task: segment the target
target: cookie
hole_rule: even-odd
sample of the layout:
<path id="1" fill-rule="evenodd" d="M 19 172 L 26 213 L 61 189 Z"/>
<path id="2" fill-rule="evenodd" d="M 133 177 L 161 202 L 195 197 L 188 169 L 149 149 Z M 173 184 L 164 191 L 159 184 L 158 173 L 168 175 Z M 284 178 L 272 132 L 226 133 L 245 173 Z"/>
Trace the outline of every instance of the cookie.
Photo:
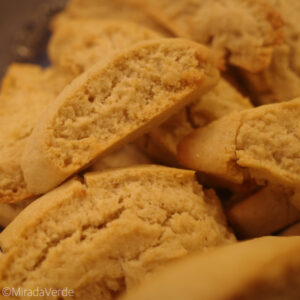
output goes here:
<path id="1" fill-rule="evenodd" d="M 136 165 L 149 164 L 153 162 L 133 144 L 128 144 L 121 149 L 95 162 L 89 169 L 89 171 L 93 172 L 106 170 L 110 169 L 114 169 L 128 167 Z"/>
<path id="2" fill-rule="evenodd" d="M 167 121 L 152 131 L 147 135 L 138 140 L 138 146 L 148 155 L 158 161 L 173 166 L 180 166 L 177 159 L 177 149 L 179 142 L 196 128 L 202 127 L 215 120 L 235 111 L 240 111 L 254 107 L 249 100 L 240 93 L 230 84 L 222 78 L 216 85 L 198 99 L 189 105 L 184 110 L 173 116 Z"/>
<path id="3" fill-rule="evenodd" d="M 34 200 L 29 199 L 31 200 L 23 201 L 18 203 L 8 204 L 4 204 L 0 203 L 0 225 L 1 227 L 5 227 L 14 220 L 19 213 Z"/>
<path id="4" fill-rule="evenodd" d="M 253 238 L 273 234 L 300 220 L 300 211 L 291 204 L 289 200 L 293 193 L 291 190 L 278 186 L 268 186 L 261 189 L 249 197 L 235 204 L 227 210 L 226 215 L 230 224 L 239 238 Z"/>
<path id="5" fill-rule="evenodd" d="M 274 7 L 280 14 L 284 22 L 283 30 L 285 35 L 284 44 L 275 47 L 271 63 L 267 69 L 258 74 L 245 73 L 243 74 L 247 80 L 248 86 L 253 95 L 253 99 L 255 99 L 258 104 L 262 104 L 286 101 L 293 99 L 300 96 L 300 37 L 300 29 L 299 25 L 300 11 L 300 4 L 298 0 L 266 0 L 266 2 Z"/>
<path id="6" fill-rule="evenodd" d="M 283 35 L 281 29 L 282 21 L 278 12 L 264 2 L 259 0 L 187 0 L 129 0 L 125 1 L 139 3 L 142 8 L 166 27 L 178 36 L 194 40 L 212 47 L 217 53 L 224 66 L 230 64 L 251 72 L 257 72 L 266 69 L 270 63 L 274 46 L 282 41 Z"/>
<path id="7" fill-rule="evenodd" d="M 176 167 L 180 167 L 177 158 L 177 146 L 181 139 L 193 131 L 193 128 L 190 122 L 189 122 L 186 109 L 185 108 L 178 113 L 174 115 L 165 122 L 158 127 L 154 129 L 149 133 L 141 137 L 136 141 L 136 145 L 147 155 L 157 162 Z"/>
<path id="8" fill-rule="evenodd" d="M 283 299 L 296 300 L 299 298 L 300 290 L 300 259 L 298 254 L 300 250 L 300 237 L 264 237 L 223 247 L 203 254 L 193 255 L 167 268 L 159 274 L 158 273 L 134 291 L 128 293 L 122 300 L 144 300 L 163 299 L 184 300 L 205 299 L 216 300 L 239 299 L 266 299 L 279 300 Z"/>
<path id="9" fill-rule="evenodd" d="M 45 195 L 26 208 L 0 235 L 0 243 L 3 253 L 0 257 L 0 287 L 15 287 L 23 289 L 46 288 L 59 289 L 67 287 L 74 290 L 74 299 L 115 299 L 121 292 L 137 284 L 167 263 L 197 250 L 203 250 L 220 245 L 234 243 L 235 239 L 226 226 L 226 222 L 219 201 L 212 190 L 204 191 L 194 178 L 194 172 L 157 166 L 143 166 L 104 172 L 86 174 L 83 181 L 74 179 Z"/>
<path id="10" fill-rule="evenodd" d="M 248 109 L 253 108 L 253 106 L 249 99 L 243 95 L 231 84 L 222 78 L 215 87 L 211 89 L 208 93 L 204 94 L 199 100 L 194 102 L 188 106 L 188 111 L 189 119 L 195 129 L 196 128 L 202 127 L 220 118 L 233 112 L 240 111 Z"/>
<path id="11" fill-rule="evenodd" d="M 199 129 L 183 140 L 179 146 L 179 160 L 184 166 L 225 179 L 234 183 L 241 184 L 250 179 L 255 180 L 258 185 L 264 185 L 268 182 L 288 187 L 297 189 L 300 182 L 300 166 L 297 153 L 300 151 L 300 146 L 298 136 L 299 126 L 297 121 L 300 116 L 300 98 L 293 101 L 263 106 L 248 110 L 231 114 L 213 122 L 207 126 Z"/>
<path id="12" fill-rule="evenodd" d="M 300 222 L 297 223 L 289 227 L 280 233 L 281 236 L 299 236 L 300 234 Z"/>
<path id="13" fill-rule="evenodd" d="M 63 23 L 63 26 L 59 26 L 53 33 L 48 46 L 48 52 L 51 60 L 54 65 L 74 74 L 74 76 L 81 74 L 96 63 L 100 61 L 104 62 L 121 50 L 123 50 L 139 42 L 162 37 L 161 35 L 154 31 L 138 24 L 127 21 L 117 20 L 78 19 L 71 20 Z"/>
<path id="14" fill-rule="evenodd" d="M 64 22 L 70 19 L 76 19 L 85 18 L 103 20 L 112 19 L 110 20 L 130 21 L 136 23 L 140 25 L 145 26 L 167 36 L 171 35 L 169 31 L 162 26 L 154 19 L 147 14 L 144 13 L 138 6 L 133 3 L 126 3 L 122 0 L 112 0 L 114 1 L 106 0 L 71 0 L 64 11 L 60 13 L 56 16 L 52 22 L 51 27 L 54 31 L 58 26 L 64 26 Z"/>
<path id="15" fill-rule="evenodd" d="M 29 64 L 12 64 L 3 79 L 0 97 L 0 196 L 0 203 L 8 203 L 17 202 L 34 196 L 27 188 L 21 168 L 21 158 L 26 142 L 38 120 L 40 116 L 47 106 L 59 93 L 70 80 L 69 76 L 60 72 L 53 68 L 49 68 L 44 70 L 41 67 Z"/>
<path id="16" fill-rule="evenodd" d="M 171 115 L 175 113 L 192 101 L 216 82 L 218 75 L 212 53 L 205 47 L 190 41 L 179 39 L 159 39 L 142 43 L 116 56 L 106 64 L 99 63 L 71 83 L 48 108 L 33 131 L 23 153 L 22 166 L 26 182 L 31 192 L 38 194 L 46 192 L 59 184 L 67 178 L 81 169 L 87 167 L 93 160 L 102 157 L 115 150 L 122 145 L 132 141 L 166 120 Z"/>

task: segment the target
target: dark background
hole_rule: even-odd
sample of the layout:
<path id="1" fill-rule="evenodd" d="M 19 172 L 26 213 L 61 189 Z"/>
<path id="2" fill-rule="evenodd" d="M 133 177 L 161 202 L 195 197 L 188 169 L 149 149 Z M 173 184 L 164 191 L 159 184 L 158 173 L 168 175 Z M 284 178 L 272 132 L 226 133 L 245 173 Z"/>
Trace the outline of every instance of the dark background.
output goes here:
<path id="1" fill-rule="evenodd" d="M 47 65 L 46 50 L 45 52 L 47 40 L 49 36 L 48 26 L 50 18 L 57 12 L 63 8 L 67 0 L 0 0 L 0 35 L 1 39 L 0 44 L 0 81 L 9 63 L 14 61 L 23 62 L 29 62 L 38 63 Z"/>

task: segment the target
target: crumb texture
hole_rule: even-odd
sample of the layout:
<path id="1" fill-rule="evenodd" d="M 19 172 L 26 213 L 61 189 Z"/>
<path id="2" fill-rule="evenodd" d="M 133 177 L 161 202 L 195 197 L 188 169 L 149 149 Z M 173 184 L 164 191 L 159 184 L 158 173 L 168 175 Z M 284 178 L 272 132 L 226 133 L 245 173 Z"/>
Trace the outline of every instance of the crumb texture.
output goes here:
<path id="1" fill-rule="evenodd" d="M 297 0 L 267 0 L 266 2 L 279 12 L 284 22 L 283 30 L 285 38 L 283 44 L 275 47 L 271 63 L 267 69 L 257 75 L 253 74 L 246 74 L 246 77 L 251 88 L 258 103 L 262 104 L 286 101 L 293 99 L 300 96 L 300 28 L 299 24 L 300 12 L 300 2 Z"/>
<path id="2" fill-rule="evenodd" d="M 32 191 L 40 193 L 47 191 L 98 157 L 114 150 L 118 145 L 131 141 L 162 122 L 185 105 L 192 101 L 216 81 L 218 77 L 218 73 L 211 52 L 205 47 L 190 41 L 179 39 L 157 39 L 136 45 L 116 56 L 105 65 L 97 65 L 72 82 L 56 100 L 37 125 L 27 144 L 23 155 L 22 166 L 26 181 Z"/>
<path id="3" fill-rule="evenodd" d="M 300 100 L 297 99 L 290 102 L 266 106 L 245 112 L 237 137 L 237 163 L 241 166 L 248 167 L 253 176 L 259 181 L 259 179 L 268 180 L 275 183 L 297 187 L 300 181 L 300 158 L 299 154 L 300 150 L 300 128 L 298 122 L 300 115 Z"/>
<path id="4" fill-rule="evenodd" d="M 192 251 L 203 250 L 223 244 L 233 243 L 235 240 L 232 234 L 228 231 L 219 201 L 212 191 L 204 191 L 194 178 L 193 172 L 154 166 L 150 166 L 97 173 L 90 173 L 85 176 L 85 185 L 74 180 L 39 199 L 24 211 L 1 236 L 0 243 L 4 253 L 1 257 L 0 274 L 0 285 L 24 288 L 48 287 L 55 288 L 69 287 L 75 290 L 75 299 L 100 299 L 114 299 L 127 288 L 134 286 L 163 265 Z M 30 214 L 35 217 L 30 220 L 26 217 Z M 11 236 L 9 230 L 14 230 L 15 235 Z M 23 226 L 18 228 L 18 222 L 23 222 Z"/>

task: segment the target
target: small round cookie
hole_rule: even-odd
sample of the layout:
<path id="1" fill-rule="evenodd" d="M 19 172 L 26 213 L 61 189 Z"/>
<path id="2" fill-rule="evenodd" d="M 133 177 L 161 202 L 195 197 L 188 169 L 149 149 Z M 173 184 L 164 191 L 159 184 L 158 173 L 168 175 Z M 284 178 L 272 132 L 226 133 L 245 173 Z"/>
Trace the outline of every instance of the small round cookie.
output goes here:
<path id="1" fill-rule="evenodd" d="M 142 166 L 87 174 L 82 181 L 74 179 L 38 199 L 24 210 L 0 235 L 0 245 L 3 252 L 0 256 L 0 291 L 5 287 L 25 289 L 58 289 L 68 288 L 74 290 L 74 299 L 87 300 L 99 299 L 104 300 L 115 299 L 120 293 L 137 284 L 167 263 L 197 250 L 203 250 L 221 245 L 235 243 L 235 238 L 227 227 L 220 202 L 212 190 L 204 190 L 196 180 L 194 172 L 157 166 Z M 52 299 L 62 299 L 58 297 Z"/>
<path id="2" fill-rule="evenodd" d="M 167 268 L 159 274 L 157 274 L 135 290 L 129 292 L 122 300 L 163 300 L 167 299 L 178 300 L 193 300 L 197 299 L 206 300 L 225 300 L 232 299 L 247 300 L 251 299 L 260 300 L 298 300 L 300 293 L 300 259 L 299 255 L 300 247 L 300 237 L 264 237 L 257 239 L 251 240 L 220 248 L 203 254 L 193 255 L 178 262 Z"/>
<path id="3" fill-rule="evenodd" d="M 48 108 L 31 135 L 23 153 L 22 168 L 26 182 L 32 192 L 36 194 L 47 192 L 81 169 L 86 167 L 94 160 L 104 156 L 125 144 L 132 141 L 163 122 L 172 115 L 204 93 L 218 81 L 219 73 L 216 67 L 213 53 L 202 45 L 183 39 L 156 39 L 139 44 L 118 54 L 105 64 L 99 63 L 77 78 L 68 86 Z"/>

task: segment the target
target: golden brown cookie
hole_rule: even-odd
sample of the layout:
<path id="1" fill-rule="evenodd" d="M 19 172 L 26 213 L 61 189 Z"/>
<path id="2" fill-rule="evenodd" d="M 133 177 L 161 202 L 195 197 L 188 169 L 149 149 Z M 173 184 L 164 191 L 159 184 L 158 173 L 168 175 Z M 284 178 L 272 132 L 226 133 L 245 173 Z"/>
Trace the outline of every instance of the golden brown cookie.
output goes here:
<path id="1" fill-rule="evenodd" d="M 212 53 L 205 47 L 191 41 L 180 39 L 158 39 L 139 44 L 121 53 L 104 65 L 100 63 L 72 82 L 49 107 L 38 123 L 25 148 L 22 161 L 22 167 L 26 182 L 32 192 L 37 194 L 46 192 L 59 184 L 67 178 L 81 169 L 88 166 L 93 160 L 104 156 L 125 144 L 132 141 L 166 120 L 171 115 L 175 113 L 192 101 L 216 82 L 218 78 L 218 73 Z"/>
<path id="2" fill-rule="evenodd" d="M 235 299 L 278 300 L 286 299 L 291 300 L 295 300 L 299 299 L 300 289 L 300 260 L 299 256 L 300 246 L 300 237 L 264 237 L 223 247 L 203 254 L 193 255 L 182 260 L 163 270 L 160 274 L 156 274 L 147 282 L 131 292 L 126 296 L 122 297 L 123 300 L 151 300 L 155 299 L 160 300 L 166 299 L 179 300 L 192 300 L 197 299 L 222 300 Z"/>
<path id="3" fill-rule="evenodd" d="M 27 188 L 21 168 L 21 158 L 26 142 L 39 118 L 49 103 L 54 100 L 59 93 L 72 78 L 54 68 L 43 69 L 39 66 L 27 64 L 12 64 L 9 68 L 3 80 L 0 97 L 0 203 L 8 203 L 17 202 L 34 196 Z"/>
<path id="4" fill-rule="evenodd" d="M 86 19 L 111 20 L 128 21 L 136 23 L 140 25 L 145 26 L 169 37 L 171 33 L 151 17 L 143 12 L 138 6 L 133 3 L 125 2 L 121 0 L 70 0 L 65 10 L 57 15 L 52 22 L 51 26 L 52 30 L 56 30 L 57 27 L 62 26 L 71 19 Z"/>
<path id="5" fill-rule="evenodd" d="M 212 47 L 217 53 L 224 65 L 229 64 L 234 65 L 251 72 L 257 72 L 267 68 L 271 60 L 274 46 L 281 42 L 283 35 L 281 31 L 282 21 L 278 12 L 264 2 L 259 0 L 179 0 L 175 1 L 171 0 L 128 0 L 125 2 L 130 2 L 139 3 L 142 8 L 161 23 L 178 36 L 194 40 Z"/>
<path id="6" fill-rule="evenodd" d="M 300 28 L 299 24 L 300 12 L 300 2 L 297 0 L 264 0 L 270 5 L 274 7 L 280 14 L 284 22 L 283 30 L 285 35 L 284 44 L 276 47 L 274 49 L 273 57 L 270 65 L 266 70 L 258 74 L 244 73 L 253 96 L 257 103 L 261 104 L 285 101 L 293 99 L 300 96 Z"/>
<path id="7" fill-rule="evenodd" d="M 127 21 L 117 20 L 80 19 L 79 19 L 71 19 L 63 23 L 63 26 L 59 26 L 53 33 L 48 46 L 48 50 L 50 58 L 53 64 L 68 72 L 71 72 L 75 76 L 80 74 L 101 60 L 104 64 L 110 58 L 118 52 L 127 48 L 139 42 L 162 37 L 161 35 L 154 31 L 138 24 Z"/>
<path id="8" fill-rule="evenodd" d="M 298 188 L 300 181 L 300 166 L 298 155 L 300 150 L 299 137 L 299 127 L 298 120 L 300 116 L 300 98 L 293 101 L 282 103 L 263 106 L 240 112 L 231 114 L 213 122 L 207 126 L 199 129 L 183 140 L 179 146 L 179 161 L 187 167 L 207 173 L 234 183 L 241 184 L 250 179 L 255 180 L 257 184 L 264 185 L 268 182 L 296 189 Z"/>
<path id="9" fill-rule="evenodd" d="M 213 121 L 233 112 L 248 109 L 253 107 L 249 100 L 242 95 L 230 84 L 222 78 L 216 85 L 198 99 L 189 105 L 184 110 L 173 116 L 168 120 L 157 128 L 153 130 L 148 134 L 138 140 L 138 144 L 144 152 L 158 161 L 173 166 L 179 166 L 177 158 L 177 147 L 180 141 L 186 136 L 192 132 L 194 128 L 202 127 Z"/>
<path id="10" fill-rule="evenodd" d="M 281 236 L 299 236 L 300 234 L 300 222 L 297 223 L 289 227 L 280 233 Z"/>
<path id="11" fill-rule="evenodd" d="M 14 220 L 19 213 L 33 201 L 33 199 L 29 199 L 29 200 L 16 203 L 8 204 L 4 204 L 0 203 L 0 226 L 5 227 Z"/>
<path id="12" fill-rule="evenodd" d="M 22 289 L 48 288 L 59 289 L 67 287 L 75 292 L 73 299 L 87 300 L 98 299 L 115 299 L 122 291 L 139 283 L 151 273 L 157 270 L 167 263 L 195 251 L 235 242 L 235 238 L 228 229 L 219 201 L 212 190 L 204 191 L 195 179 L 194 172 L 157 166 L 143 166 L 104 172 L 86 174 L 82 181 L 74 179 L 38 199 L 24 210 L 0 235 L 0 245 L 3 252 L 0 256 L 0 292 L 3 287 L 14 287 Z"/>
<path id="13" fill-rule="evenodd" d="M 151 164 L 152 162 L 149 157 L 148 157 L 143 153 L 133 144 L 129 144 L 107 156 L 96 161 L 89 169 L 89 171 L 93 172 L 106 170 L 110 169 L 114 169 L 128 167 L 136 165 L 147 164 Z"/>

